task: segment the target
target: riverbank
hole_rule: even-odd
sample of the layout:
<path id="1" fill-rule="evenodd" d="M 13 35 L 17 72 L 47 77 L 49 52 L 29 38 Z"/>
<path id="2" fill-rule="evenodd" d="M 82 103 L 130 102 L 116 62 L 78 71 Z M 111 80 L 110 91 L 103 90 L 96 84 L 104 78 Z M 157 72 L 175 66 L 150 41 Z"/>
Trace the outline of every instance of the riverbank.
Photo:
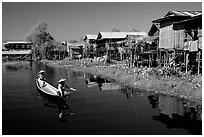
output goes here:
<path id="1" fill-rule="evenodd" d="M 8 62 L 2 62 L 2 64 L 6 66 L 7 69 L 14 70 L 24 69 L 28 69 L 29 67 L 30 62 L 26 61 L 10 61 Z"/>
<path id="2" fill-rule="evenodd" d="M 175 72 L 170 69 L 166 68 L 148 68 L 144 67 L 140 68 L 129 68 L 121 62 L 122 63 L 103 64 L 105 63 L 93 61 L 92 59 L 72 60 L 64 59 L 66 60 L 57 61 L 53 61 L 43 60 L 42 62 L 48 65 L 48 66 L 62 68 L 66 69 L 70 69 L 74 71 L 83 72 L 101 76 L 105 78 L 112 79 L 116 80 L 116 81 L 134 88 L 154 93 L 160 93 L 168 95 L 175 96 L 193 101 L 200 102 L 202 101 L 202 75 L 192 75 L 184 73 L 179 72 Z"/>

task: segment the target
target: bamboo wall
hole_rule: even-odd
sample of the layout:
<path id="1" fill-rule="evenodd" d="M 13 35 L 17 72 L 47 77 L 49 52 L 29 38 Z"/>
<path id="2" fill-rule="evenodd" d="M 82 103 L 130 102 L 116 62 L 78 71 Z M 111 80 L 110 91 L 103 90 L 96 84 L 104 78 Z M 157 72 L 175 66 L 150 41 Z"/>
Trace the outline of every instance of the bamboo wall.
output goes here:
<path id="1" fill-rule="evenodd" d="M 177 30 L 173 30 L 173 25 L 169 25 L 169 26 L 164 27 L 160 29 L 159 45 L 159 48 L 168 49 L 182 49 L 184 46 L 184 42 L 186 38 L 185 30 L 183 29 Z"/>
<path id="2" fill-rule="evenodd" d="M 174 34 L 173 25 L 171 25 L 161 28 L 160 29 L 159 45 L 159 48 L 167 49 L 171 49 L 174 48 Z"/>
<path id="3" fill-rule="evenodd" d="M 174 48 L 177 49 L 183 49 L 184 45 L 184 41 L 186 36 L 185 31 L 186 30 L 178 30 L 174 31 Z"/>

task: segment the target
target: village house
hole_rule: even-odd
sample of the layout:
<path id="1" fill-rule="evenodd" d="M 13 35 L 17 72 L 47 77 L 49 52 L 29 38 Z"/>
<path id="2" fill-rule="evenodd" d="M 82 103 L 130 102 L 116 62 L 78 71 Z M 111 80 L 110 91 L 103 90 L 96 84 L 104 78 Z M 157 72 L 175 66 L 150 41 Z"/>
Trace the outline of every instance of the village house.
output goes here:
<path id="1" fill-rule="evenodd" d="M 195 63 L 197 59 L 197 55 L 201 54 L 198 49 L 201 49 L 199 45 L 201 39 L 202 35 L 200 35 L 202 31 L 202 12 L 200 11 L 170 11 L 162 18 L 160 18 L 152 21 L 153 25 L 152 25 L 148 34 L 151 36 L 156 36 L 159 31 L 159 36 L 157 60 L 159 65 L 162 66 L 166 66 L 172 63 L 180 64 L 182 66 L 186 69 L 186 71 L 194 66 L 200 64 L 201 63 Z M 190 53 L 190 55 L 189 52 L 195 52 L 195 55 L 194 53 Z M 189 61 L 189 54 L 191 58 Z M 189 49 L 194 49 L 192 50 L 187 50 Z M 187 64 L 190 63 L 190 66 Z M 187 42 L 189 43 L 191 44 L 187 44 Z"/>
<path id="2" fill-rule="evenodd" d="M 2 56 L 3 60 L 32 60 L 31 48 L 32 44 L 31 42 L 23 41 L 8 41 L 4 43 L 3 42 L 2 51 Z"/>
<path id="3" fill-rule="evenodd" d="M 85 47 L 85 43 L 84 40 L 80 39 L 81 40 L 73 40 L 68 42 L 67 45 L 67 51 L 69 55 L 72 59 L 81 59 L 83 55 L 83 48 Z"/>
<path id="4" fill-rule="evenodd" d="M 145 36 L 148 35 L 144 32 L 99 32 L 96 40 L 90 42 L 94 44 L 96 48 L 95 47 L 96 56 L 99 57 L 106 55 L 108 55 L 110 59 L 121 60 L 126 59 L 129 51 L 130 52 L 132 53 L 132 49 L 134 49 L 135 45 L 137 42 L 137 40 L 141 39 Z"/>
<path id="5" fill-rule="evenodd" d="M 200 73 L 202 69 L 202 48 L 202 15 L 197 15 L 199 16 L 195 16 L 189 19 L 184 20 L 179 22 L 176 22 L 174 25 L 174 30 L 180 31 L 178 30 L 184 30 L 185 34 L 183 46 L 179 46 L 176 48 L 180 49 L 179 48 L 184 50 L 184 60 L 183 58 L 186 68 L 186 72 L 189 70 L 196 71 L 196 69 L 198 73 Z"/>
<path id="6" fill-rule="evenodd" d="M 148 33 L 148 36 L 143 38 L 144 47 L 143 51 L 139 53 L 139 55 L 142 60 L 140 64 L 145 64 L 149 67 L 156 67 L 158 64 L 158 53 L 159 37 L 159 29 L 160 27 L 158 23 L 152 23 L 152 27 L 151 25 L 150 29 Z"/>
<path id="7" fill-rule="evenodd" d="M 96 56 L 98 57 L 106 55 L 110 57 L 110 58 L 114 58 L 114 56 L 116 60 L 118 56 L 117 53 L 117 46 L 116 42 L 125 40 L 127 35 L 123 32 L 99 32 L 97 38 L 96 42 L 95 40 L 96 48 Z"/>
<path id="8" fill-rule="evenodd" d="M 92 42 L 97 39 L 97 35 L 95 35 L 87 34 L 84 38 L 85 46 L 83 50 L 84 56 L 84 57 L 93 58 L 95 53 L 94 50 L 94 44 Z"/>
<path id="9" fill-rule="evenodd" d="M 90 43 L 92 41 L 97 39 L 97 35 L 86 34 L 88 35 L 84 36 L 84 41 L 87 41 L 85 42 Z"/>

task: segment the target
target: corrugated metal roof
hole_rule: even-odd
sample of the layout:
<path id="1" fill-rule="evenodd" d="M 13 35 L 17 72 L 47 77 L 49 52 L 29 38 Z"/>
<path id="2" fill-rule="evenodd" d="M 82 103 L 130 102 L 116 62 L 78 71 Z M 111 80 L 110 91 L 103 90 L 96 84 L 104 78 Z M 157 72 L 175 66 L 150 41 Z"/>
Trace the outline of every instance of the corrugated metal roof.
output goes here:
<path id="1" fill-rule="evenodd" d="M 87 39 L 92 40 L 97 39 L 97 35 L 93 35 L 90 34 L 86 35 L 84 39 Z"/>
<path id="2" fill-rule="evenodd" d="M 97 35 L 97 39 L 112 39 L 110 38 L 115 39 L 126 38 L 127 34 L 124 32 L 99 32 L 98 37 Z"/>
<path id="3" fill-rule="evenodd" d="M 198 19 L 200 18 L 202 21 L 202 15 L 198 15 L 193 17 L 180 21 L 176 22 L 173 23 L 176 24 L 182 23 L 186 22 Z"/>
<path id="4" fill-rule="evenodd" d="M 128 35 L 137 36 L 144 36 L 148 34 L 145 32 L 124 32 Z"/>
<path id="5" fill-rule="evenodd" d="M 31 44 L 31 42 L 25 41 L 8 41 L 6 42 L 2 44 Z"/>
<path id="6" fill-rule="evenodd" d="M 143 36 L 148 35 L 144 32 L 99 32 L 98 37 L 97 35 L 97 39 L 121 39 L 125 38 L 129 35 L 134 36 Z"/>
<path id="7" fill-rule="evenodd" d="M 165 17 L 174 16 L 188 16 L 192 17 L 197 16 L 202 14 L 202 11 L 169 11 L 165 16 Z"/>
<path id="8" fill-rule="evenodd" d="M 16 50 L 12 50 L 14 51 L 2 51 L 2 54 L 5 55 L 9 55 L 14 54 L 12 55 L 16 54 L 14 55 L 21 54 L 31 54 L 31 50 L 18 50 L 20 51 Z"/>
<path id="9" fill-rule="evenodd" d="M 74 46 L 76 47 L 79 46 L 84 46 L 84 41 L 83 40 L 79 40 L 81 41 L 69 42 L 66 44 L 69 46 L 75 47 Z"/>

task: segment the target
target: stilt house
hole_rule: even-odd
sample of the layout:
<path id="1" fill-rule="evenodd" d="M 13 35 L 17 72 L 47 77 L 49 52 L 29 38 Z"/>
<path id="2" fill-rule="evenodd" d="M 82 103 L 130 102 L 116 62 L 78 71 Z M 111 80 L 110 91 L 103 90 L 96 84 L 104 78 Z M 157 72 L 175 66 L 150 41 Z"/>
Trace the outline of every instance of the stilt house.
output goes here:
<path id="1" fill-rule="evenodd" d="M 169 63 L 173 62 L 178 63 L 186 68 L 187 71 L 188 67 L 188 59 L 186 59 L 186 52 L 183 51 L 186 49 L 186 42 L 189 41 L 195 41 L 199 39 L 199 35 L 201 30 L 202 30 L 202 12 L 200 11 L 170 11 L 162 18 L 160 18 L 152 21 L 154 25 L 155 24 L 159 24 L 159 39 L 158 50 L 159 52 L 158 57 L 158 61 L 159 65 L 164 66 L 169 65 Z M 197 42 L 194 42 L 192 46 L 197 47 L 199 46 L 195 44 Z"/>

